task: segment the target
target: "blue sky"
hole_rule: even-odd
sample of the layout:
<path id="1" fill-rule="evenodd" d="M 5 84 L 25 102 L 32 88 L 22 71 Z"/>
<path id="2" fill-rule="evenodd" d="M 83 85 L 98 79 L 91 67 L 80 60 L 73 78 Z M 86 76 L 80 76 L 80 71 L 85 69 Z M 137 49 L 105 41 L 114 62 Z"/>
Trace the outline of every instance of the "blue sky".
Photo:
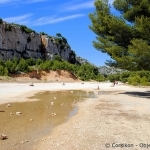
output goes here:
<path id="1" fill-rule="evenodd" d="M 94 48 L 91 41 L 95 40 L 96 35 L 89 29 L 89 24 L 90 26 L 91 22 L 88 16 L 90 12 L 91 13 L 94 12 L 94 0 L 71 0 L 73 1 L 67 0 L 12 0 L 0 0 L 0 18 L 1 18 L 5 21 L 12 23 L 16 23 L 24 25 L 36 31 L 37 32 L 44 32 L 50 35 L 51 36 L 55 36 L 57 32 L 58 33 L 59 33 L 66 38 L 69 44 L 78 56 L 80 56 L 86 59 L 90 62 L 98 66 L 100 66 L 105 65 L 105 61 L 109 59 L 110 59 L 108 55 L 103 53 L 102 53 Z M 112 2 L 112 0 L 109 1 Z"/>

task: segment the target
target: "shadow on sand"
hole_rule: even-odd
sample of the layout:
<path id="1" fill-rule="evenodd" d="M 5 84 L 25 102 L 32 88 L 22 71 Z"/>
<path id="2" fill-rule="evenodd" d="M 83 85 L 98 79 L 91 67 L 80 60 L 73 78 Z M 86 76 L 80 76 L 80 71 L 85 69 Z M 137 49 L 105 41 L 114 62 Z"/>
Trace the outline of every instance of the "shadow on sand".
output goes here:
<path id="1" fill-rule="evenodd" d="M 140 92 L 134 91 L 136 92 L 125 92 L 120 94 L 125 94 L 136 97 L 146 98 L 150 98 L 150 91 Z"/>

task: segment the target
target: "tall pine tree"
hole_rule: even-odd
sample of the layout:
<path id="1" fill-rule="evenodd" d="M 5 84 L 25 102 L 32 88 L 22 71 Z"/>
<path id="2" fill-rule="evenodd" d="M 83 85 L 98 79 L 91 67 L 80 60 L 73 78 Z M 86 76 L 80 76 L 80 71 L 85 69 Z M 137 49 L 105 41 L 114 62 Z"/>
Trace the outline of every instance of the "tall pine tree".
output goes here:
<path id="1" fill-rule="evenodd" d="M 95 12 L 89 15 L 92 22 L 90 29 L 97 35 L 96 39 L 93 43 L 94 47 L 102 52 L 107 53 L 113 59 L 107 61 L 106 64 L 108 65 L 130 70 L 150 70 L 150 14 L 150 0 L 114 0 L 113 5 L 116 10 L 121 14 L 119 16 L 111 13 L 111 7 L 108 2 L 108 0 L 95 0 Z"/>

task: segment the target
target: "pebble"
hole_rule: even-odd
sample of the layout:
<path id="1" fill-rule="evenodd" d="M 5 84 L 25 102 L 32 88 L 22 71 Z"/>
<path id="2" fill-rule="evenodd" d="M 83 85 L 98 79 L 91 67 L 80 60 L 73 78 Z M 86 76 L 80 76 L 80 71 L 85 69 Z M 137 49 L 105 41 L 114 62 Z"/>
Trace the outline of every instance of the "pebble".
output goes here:
<path id="1" fill-rule="evenodd" d="M 3 140 L 8 139 L 7 135 L 3 134 L 1 134 L 0 139 Z"/>
<path id="2" fill-rule="evenodd" d="M 22 113 L 20 112 L 16 112 L 16 115 L 20 115 Z"/>
<path id="3" fill-rule="evenodd" d="M 52 116 L 56 116 L 56 113 L 52 113 Z"/>
<path id="4" fill-rule="evenodd" d="M 7 106 L 9 109 L 10 105 L 11 104 L 7 104 L 6 108 Z"/>
<path id="5" fill-rule="evenodd" d="M 31 82 L 30 81 L 29 86 L 33 86 L 35 85 Z"/>

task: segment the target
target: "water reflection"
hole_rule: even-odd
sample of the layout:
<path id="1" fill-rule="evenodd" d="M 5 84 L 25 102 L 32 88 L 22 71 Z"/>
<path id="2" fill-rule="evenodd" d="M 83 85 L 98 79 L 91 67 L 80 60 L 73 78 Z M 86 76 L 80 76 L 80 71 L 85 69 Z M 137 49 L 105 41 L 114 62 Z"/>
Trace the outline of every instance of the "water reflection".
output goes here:
<path id="1" fill-rule="evenodd" d="M 75 106 L 76 101 L 77 102 L 82 101 L 86 98 L 91 97 L 89 98 L 94 98 L 95 96 L 94 92 L 76 91 L 57 91 L 53 92 L 49 92 L 39 93 L 30 98 L 31 100 L 34 99 L 38 99 L 38 101 L 25 102 L 19 103 L 10 103 L 10 107 L 5 107 L 8 105 L 6 104 L 0 105 L 0 109 L 1 110 L 5 112 L 0 112 L 0 134 L 4 133 L 4 134 L 8 135 L 8 140 L 2 141 L 0 141 L 0 150 L 12 150 L 12 145 L 14 150 L 27 149 L 37 143 L 35 142 L 41 139 L 41 137 L 42 137 L 50 133 L 51 130 L 56 126 L 64 122 L 69 120 L 69 118 L 77 113 L 79 107 Z M 21 112 L 21 115 L 16 115 L 16 112 Z M 30 141 L 25 144 L 21 144 L 25 141 Z"/>

